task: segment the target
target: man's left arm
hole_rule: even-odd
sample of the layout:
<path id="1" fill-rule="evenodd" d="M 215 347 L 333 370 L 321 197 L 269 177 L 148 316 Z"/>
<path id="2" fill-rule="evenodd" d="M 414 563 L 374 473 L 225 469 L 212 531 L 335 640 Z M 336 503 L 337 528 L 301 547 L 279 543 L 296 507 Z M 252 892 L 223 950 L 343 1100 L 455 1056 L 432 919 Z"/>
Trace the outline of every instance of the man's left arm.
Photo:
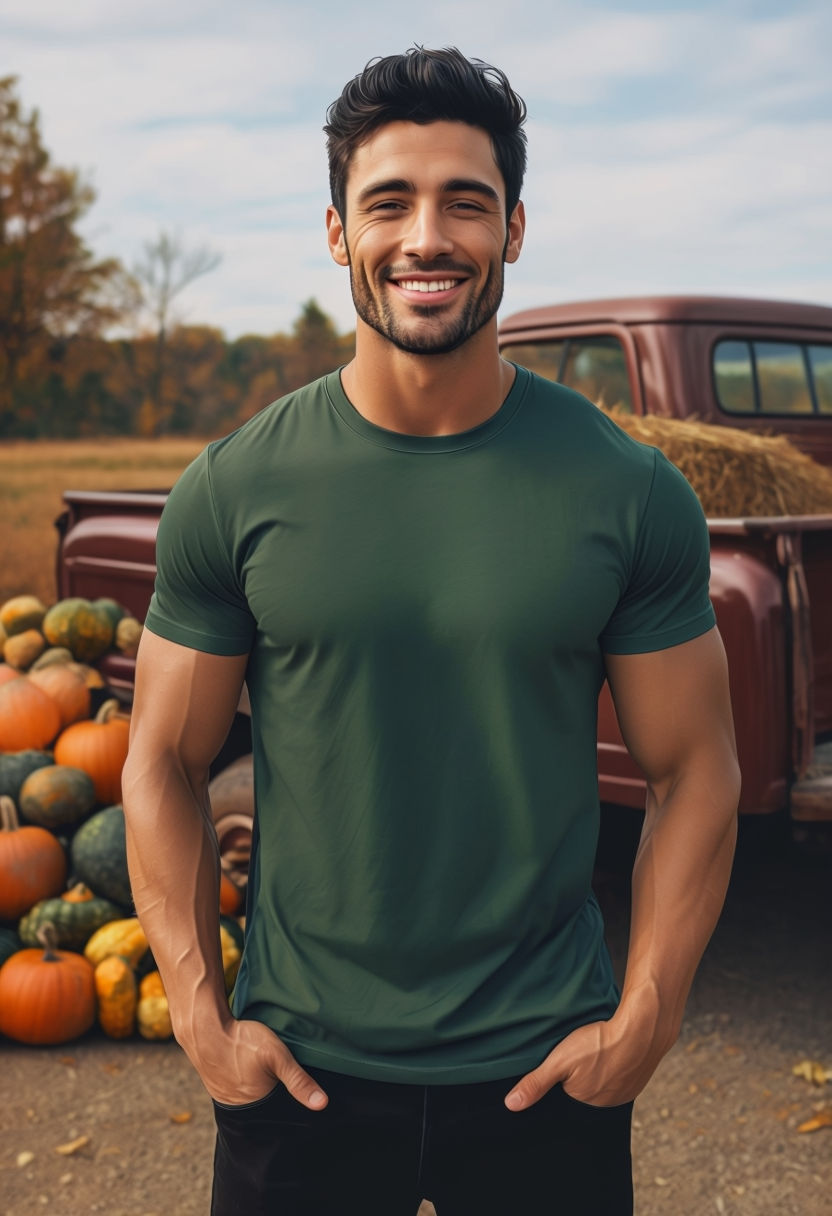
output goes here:
<path id="1" fill-rule="evenodd" d="M 657 652 L 606 656 L 607 674 L 624 741 L 647 780 L 646 814 L 633 870 L 631 927 L 627 964 L 619 1007 L 610 1020 L 580 1027 L 561 1041 L 539 1066 L 517 1083 L 505 1100 L 509 1109 L 527 1109 L 559 1081 L 574 1099 L 605 1107 L 634 1099 L 678 1036 L 687 996 L 699 962 L 719 916 L 727 890 L 735 844 L 739 781 L 724 648 L 716 628 L 691 641 Z"/>

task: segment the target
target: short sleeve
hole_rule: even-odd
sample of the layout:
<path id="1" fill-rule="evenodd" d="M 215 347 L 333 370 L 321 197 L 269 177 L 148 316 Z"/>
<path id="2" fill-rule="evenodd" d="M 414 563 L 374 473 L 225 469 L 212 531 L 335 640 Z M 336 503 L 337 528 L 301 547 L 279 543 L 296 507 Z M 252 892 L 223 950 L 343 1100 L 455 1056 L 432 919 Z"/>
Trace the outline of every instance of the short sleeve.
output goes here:
<path id="1" fill-rule="evenodd" d="M 251 650 L 254 634 L 254 623 L 229 555 L 230 543 L 219 526 L 212 489 L 209 447 L 185 470 L 171 491 L 163 511 L 157 535 L 156 552 L 157 572 L 154 591 L 145 622 L 151 632 L 190 648 L 218 655 L 240 655 Z"/>
<path id="2" fill-rule="evenodd" d="M 657 449 L 652 484 L 638 530 L 629 579 L 616 607 L 601 636 L 601 648 L 605 653 L 622 654 L 639 653 L 664 649 L 692 639 L 714 627 L 715 617 L 709 596 L 710 546 L 706 520 L 698 499 L 683 474 Z"/>

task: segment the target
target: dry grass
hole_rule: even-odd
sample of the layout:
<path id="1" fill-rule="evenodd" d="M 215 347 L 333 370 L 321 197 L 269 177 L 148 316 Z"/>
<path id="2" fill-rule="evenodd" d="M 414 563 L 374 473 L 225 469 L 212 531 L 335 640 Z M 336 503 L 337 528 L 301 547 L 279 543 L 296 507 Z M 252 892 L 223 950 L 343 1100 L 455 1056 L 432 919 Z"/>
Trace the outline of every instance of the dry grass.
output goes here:
<path id="1" fill-rule="evenodd" d="M 12 442 L 0 445 L 0 507 L 3 513 L 0 534 L 0 603 L 19 593 L 37 594 L 47 605 L 55 602 L 55 561 L 57 537 L 53 523 L 61 511 L 63 490 L 167 489 L 204 444 L 204 439 L 143 440 L 127 438 L 102 440 Z"/>

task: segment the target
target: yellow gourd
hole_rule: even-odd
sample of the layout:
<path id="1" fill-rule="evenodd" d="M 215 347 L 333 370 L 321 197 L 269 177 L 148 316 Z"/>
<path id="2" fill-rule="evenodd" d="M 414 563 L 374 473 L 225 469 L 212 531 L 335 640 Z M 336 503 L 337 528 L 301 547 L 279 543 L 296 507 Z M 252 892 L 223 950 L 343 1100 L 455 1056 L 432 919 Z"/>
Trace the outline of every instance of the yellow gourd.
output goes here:
<path id="1" fill-rule="evenodd" d="M 90 937 L 84 949 L 84 956 L 95 966 L 106 958 L 113 955 L 121 956 L 134 968 L 148 949 L 148 941 L 137 918 L 133 917 L 112 921 L 102 926 Z"/>
<path id="2" fill-rule="evenodd" d="M 234 939 L 225 927 L 220 925 L 220 941 L 225 984 L 227 993 L 231 992 L 239 969 L 241 958 L 241 953 Z"/>
<path id="3" fill-rule="evenodd" d="M 101 1027 L 108 1036 L 117 1039 L 130 1037 L 135 1030 L 137 1005 L 137 988 L 135 974 L 130 964 L 121 957 L 110 955 L 98 963 L 94 973 L 98 1018 Z"/>
<path id="4" fill-rule="evenodd" d="M 168 1003 L 159 973 L 155 971 L 145 976 L 140 982 L 137 1012 L 138 1029 L 141 1036 L 148 1040 L 165 1040 L 173 1035 Z"/>

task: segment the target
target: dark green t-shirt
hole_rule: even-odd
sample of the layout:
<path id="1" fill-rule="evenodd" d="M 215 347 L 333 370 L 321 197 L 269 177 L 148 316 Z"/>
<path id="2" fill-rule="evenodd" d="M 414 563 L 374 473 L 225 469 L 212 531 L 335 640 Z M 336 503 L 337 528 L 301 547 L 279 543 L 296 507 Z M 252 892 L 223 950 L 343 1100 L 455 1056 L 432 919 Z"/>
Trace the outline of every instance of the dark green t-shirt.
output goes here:
<path id="1" fill-rule="evenodd" d="M 236 1016 L 260 1019 L 280 1034 L 302 1064 L 383 1080 L 443 1083 L 497 1079 L 530 1069 L 576 1025 L 612 1015 L 618 997 L 591 882 L 598 824 L 596 718 L 605 654 L 663 649 L 702 634 L 715 623 L 708 595 L 709 543 L 702 510 L 686 480 L 661 454 L 630 439 L 582 396 L 519 369 L 512 390 L 495 416 L 464 434 L 423 438 L 383 430 L 365 420 L 345 397 L 337 372 L 275 403 L 197 457 L 172 490 L 158 534 L 158 581 L 146 623 L 153 633 L 215 655 L 250 653 L 247 676 L 252 708 L 256 811 L 244 956 L 232 1003 Z"/>

